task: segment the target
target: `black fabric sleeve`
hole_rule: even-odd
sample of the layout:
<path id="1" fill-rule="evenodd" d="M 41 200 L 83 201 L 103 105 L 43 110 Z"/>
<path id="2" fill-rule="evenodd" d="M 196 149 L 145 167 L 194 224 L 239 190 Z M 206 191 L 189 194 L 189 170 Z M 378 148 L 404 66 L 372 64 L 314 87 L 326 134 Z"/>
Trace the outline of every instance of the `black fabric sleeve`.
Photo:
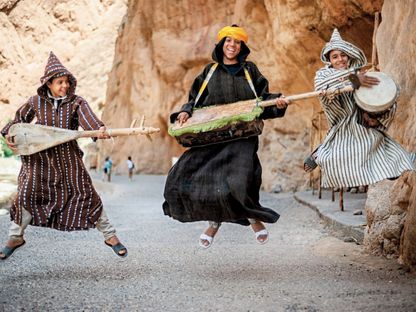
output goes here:
<path id="1" fill-rule="evenodd" d="M 175 112 L 170 115 L 170 123 L 174 123 L 178 115 L 182 112 L 187 112 L 191 118 L 193 110 L 193 109 L 195 105 L 195 100 L 200 89 L 210 69 L 214 63 L 211 63 L 205 67 L 202 73 L 196 77 L 192 85 L 188 98 L 188 102 L 184 104 L 178 112 Z M 207 95 L 208 90 L 206 88 L 198 101 L 198 103 L 202 103 Z"/>
<path id="2" fill-rule="evenodd" d="M 269 93 L 269 85 L 268 81 L 261 73 L 255 64 L 251 62 L 247 62 L 247 67 L 249 71 L 258 96 L 265 100 L 269 100 L 273 99 L 278 98 L 283 94 L 280 93 Z M 275 105 L 269 106 L 264 108 L 264 112 L 260 116 L 261 119 L 266 119 L 279 118 L 284 116 L 287 108 L 279 109 Z"/>

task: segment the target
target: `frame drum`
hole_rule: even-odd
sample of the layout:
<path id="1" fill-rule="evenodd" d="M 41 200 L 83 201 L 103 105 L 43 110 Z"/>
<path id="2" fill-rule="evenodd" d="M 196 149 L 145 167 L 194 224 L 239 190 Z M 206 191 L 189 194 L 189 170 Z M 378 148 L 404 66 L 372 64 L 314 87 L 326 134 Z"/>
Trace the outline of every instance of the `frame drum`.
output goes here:
<path id="1" fill-rule="evenodd" d="M 399 94 L 399 89 L 397 85 L 390 76 L 384 73 L 380 72 L 367 72 L 366 75 L 379 79 L 380 83 L 370 88 L 366 87 L 361 87 L 354 92 L 354 97 L 358 106 L 364 110 L 370 113 L 380 113 L 385 111 L 389 109 L 395 102 Z"/>

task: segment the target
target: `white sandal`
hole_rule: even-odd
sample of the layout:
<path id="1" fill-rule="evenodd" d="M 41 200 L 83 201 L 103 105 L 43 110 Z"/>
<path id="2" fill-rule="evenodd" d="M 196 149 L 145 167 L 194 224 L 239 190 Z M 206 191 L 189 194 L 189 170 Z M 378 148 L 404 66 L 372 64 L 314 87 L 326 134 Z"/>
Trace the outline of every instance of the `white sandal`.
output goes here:
<path id="1" fill-rule="evenodd" d="M 199 241 L 200 248 L 201 247 L 205 249 L 209 248 L 212 245 L 214 237 L 209 236 L 204 233 L 203 232 L 200 236 Z M 203 244 L 203 241 L 207 241 L 208 243 L 208 245 Z"/>
<path id="2" fill-rule="evenodd" d="M 256 241 L 260 244 L 264 244 L 267 243 L 269 238 L 269 234 L 267 230 L 265 229 L 263 229 L 257 232 L 255 232 Z M 265 240 L 261 241 L 258 238 L 261 236 L 266 236 Z"/>

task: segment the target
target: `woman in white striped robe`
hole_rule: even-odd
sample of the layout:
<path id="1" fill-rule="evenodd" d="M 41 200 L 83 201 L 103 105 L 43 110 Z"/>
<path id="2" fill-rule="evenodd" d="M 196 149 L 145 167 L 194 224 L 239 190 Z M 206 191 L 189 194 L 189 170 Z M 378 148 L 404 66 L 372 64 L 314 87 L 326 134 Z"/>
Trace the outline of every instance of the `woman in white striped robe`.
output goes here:
<path id="1" fill-rule="evenodd" d="M 370 115 L 357 106 L 352 92 L 347 92 L 331 98 L 326 96 L 321 98 L 321 103 L 329 124 L 329 130 L 325 139 L 314 154 L 315 161 L 321 168 L 323 174 L 322 187 L 353 187 L 372 184 L 387 178 L 394 179 L 407 170 L 415 170 L 412 155 L 385 133 L 392 121 L 396 110 L 396 103 L 387 111 L 377 115 Z M 316 72 L 315 87 L 317 91 L 345 86 L 351 84 L 347 78 L 352 68 L 360 67 L 366 64 L 366 58 L 363 52 L 352 44 L 343 40 L 335 28 L 330 41 L 325 46 L 321 53 L 321 60 L 327 65 Z M 370 87 L 379 82 L 359 73 L 360 81 L 362 85 Z"/>

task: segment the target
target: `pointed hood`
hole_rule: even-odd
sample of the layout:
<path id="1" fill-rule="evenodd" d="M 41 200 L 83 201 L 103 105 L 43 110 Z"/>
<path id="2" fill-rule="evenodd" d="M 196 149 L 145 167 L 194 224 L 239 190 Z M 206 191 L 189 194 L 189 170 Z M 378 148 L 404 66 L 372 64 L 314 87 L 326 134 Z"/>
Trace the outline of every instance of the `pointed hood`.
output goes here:
<path id="1" fill-rule="evenodd" d="M 350 43 L 342 39 L 340 34 L 336 28 L 333 31 L 330 41 L 327 43 L 325 45 L 321 52 L 321 60 L 328 65 L 330 65 L 329 52 L 333 50 L 339 50 L 345 53 L 349 58 L 349 67 L 360 67 L 366 65 L 367 61 L 366 57 L 362 50 Z"/>
<path id="2" fill-rule="evenodd" d="M 43 97 L 47 97 L 47 92 L 48 88 L 46 84 L 51 78 L 55 78 L 63 76 L 67 76 L 70 83 L 70 87 L 68 91 L 68 98 L 72 98 L 75 93 L 76 86 L 77 82 L 75 77 L 65 68 L 53 52 L 51 51 L 49 55 L 47 63 L 45 67 L 44 75 L 40 78 L 41 86 L 37 90 L 38 95 Z"/>

